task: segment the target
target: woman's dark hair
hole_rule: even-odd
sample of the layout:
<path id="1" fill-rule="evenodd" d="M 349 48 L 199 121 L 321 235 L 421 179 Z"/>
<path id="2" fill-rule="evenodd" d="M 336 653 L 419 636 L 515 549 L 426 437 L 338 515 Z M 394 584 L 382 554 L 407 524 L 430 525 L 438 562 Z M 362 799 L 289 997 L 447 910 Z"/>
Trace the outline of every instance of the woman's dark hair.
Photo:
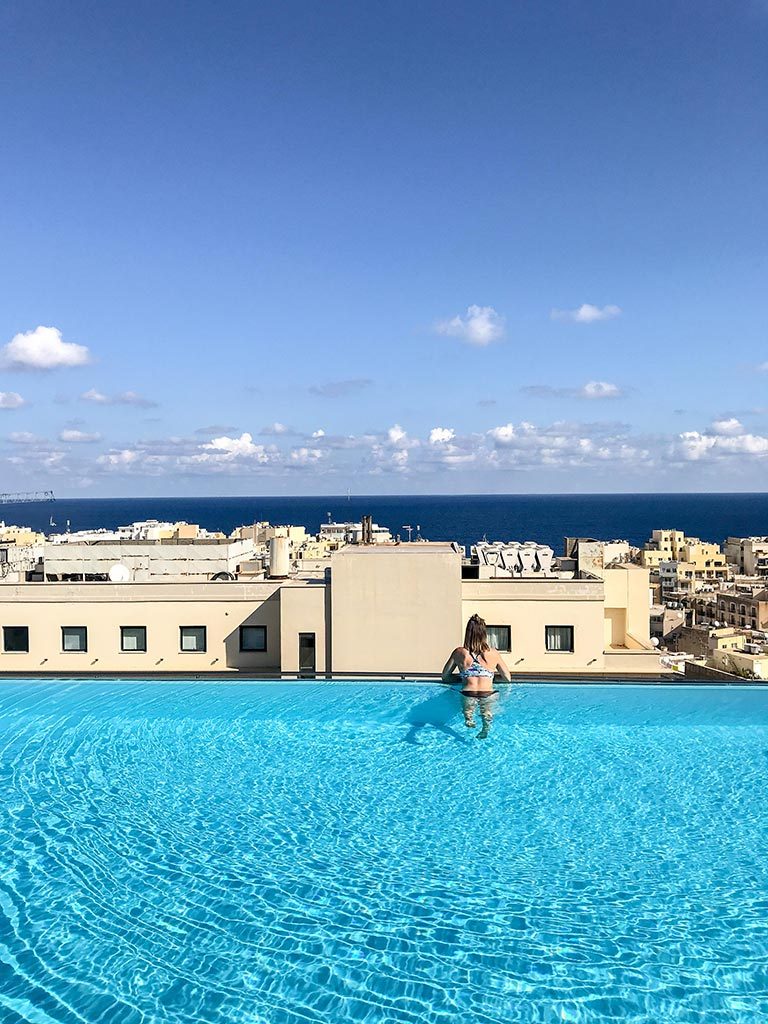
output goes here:
<path id="1" fill-rule="evenodd" d="M 473 614 L 468 621 L 465 632 L 464 647 L 473 655 L 481 654 L 490 649 L 487 638 L 486 624 L 484 620 L 476 614 Z"/>

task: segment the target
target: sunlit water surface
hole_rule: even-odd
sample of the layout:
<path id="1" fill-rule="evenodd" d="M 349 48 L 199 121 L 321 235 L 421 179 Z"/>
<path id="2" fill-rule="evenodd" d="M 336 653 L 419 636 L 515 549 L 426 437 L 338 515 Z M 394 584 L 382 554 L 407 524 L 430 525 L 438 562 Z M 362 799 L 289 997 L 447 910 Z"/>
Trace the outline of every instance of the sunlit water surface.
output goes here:
<path id="1" fill-rule="evenodd" d="M 326 1022 L 444 1024 L 523 1021 L 763 1022 L 768 1020 L 768 690 L 757 689 L 525 686 L 505 688 L 487 741 L 465 728 L 456 693 L 435 684 L 0 683 L 0 1020 L 5 1024 L 135 1024 L 154 1021 L 235 1024 Z"/>

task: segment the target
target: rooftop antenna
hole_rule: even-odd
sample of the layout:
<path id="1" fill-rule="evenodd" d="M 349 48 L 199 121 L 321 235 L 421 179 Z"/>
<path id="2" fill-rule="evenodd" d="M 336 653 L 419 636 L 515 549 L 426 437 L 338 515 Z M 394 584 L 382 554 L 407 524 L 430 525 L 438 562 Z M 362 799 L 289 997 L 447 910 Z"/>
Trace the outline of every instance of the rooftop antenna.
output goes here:
<path id="1" fill-rule="evenodd" d="M 417 540 L 421 540 L 420 525 L 417 524 L 416 528 L 417 534 Z"/>
<path id="2" fill-rule="evenodd" d="M 408 541 L 410 544 L 413 530 L 413 528 L 411 525 L 403 525 L 402 528 L 403 530 L 408 532 Z"/>
<path id="3" fill-rule="evenodd" d="M 329 510 L 327 513 L 328 521 L 328 523 L 331 524 L 332 520 L 332 514 Z"/>
<path id="4" fill-rule="evenodd" d="M 347 501 L 350 502 L 351 500 L 351 490 L 349 487 L 347 490 Z"/>
<path id="5" fill-rule="evenodd" d="M 49 521 L 49 525 L 52 527 L 56 527 L 56 523 L 54 521 L 53 516 L 51 516 Z"/>

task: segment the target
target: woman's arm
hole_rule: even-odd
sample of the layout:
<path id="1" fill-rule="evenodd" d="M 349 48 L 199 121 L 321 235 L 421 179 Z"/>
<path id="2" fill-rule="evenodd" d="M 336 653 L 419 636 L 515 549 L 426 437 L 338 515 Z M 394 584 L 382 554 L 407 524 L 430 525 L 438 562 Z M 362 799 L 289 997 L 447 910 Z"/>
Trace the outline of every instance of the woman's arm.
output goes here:
<path id="1" fill-rule="evenodd" d="M 511 673 L 500 653 L 496 652 L 497 656 L 496 672 L 502 676 L 507 682 L 511 682 Z"/>
<path id="2" fill-rule="evenodd" d="M 456 667 L 455 656 L 456 652 L 453 651 L 443 667 L 442 674 L 442 681 L 446 683 L 452 682 L 452 678 Z"/>

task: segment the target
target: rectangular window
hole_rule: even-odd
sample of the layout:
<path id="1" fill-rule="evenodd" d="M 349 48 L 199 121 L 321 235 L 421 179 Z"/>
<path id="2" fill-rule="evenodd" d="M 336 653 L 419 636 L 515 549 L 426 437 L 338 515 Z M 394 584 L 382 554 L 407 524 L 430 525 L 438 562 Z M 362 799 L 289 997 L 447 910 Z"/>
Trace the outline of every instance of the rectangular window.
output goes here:
<path id="1" fill-rule="evenodd" d="M 574 648 L 574 626 L 545 626 L 545 644 L 547 652 L 573 652 Z"/>
<path id="2" fill-rule="evenodd" d="M 147 634 L 146 627 L 142 626 L 123 626 L 121 629 L 121 651 L 126 652 L 146 652 L 147 648 Z"/>
<path id="3" fill-rule="evenodd" d="M 182 652 L 206 652 L 206 626 L 182 626 L 180 629 L 180 648 Z"/>
<path id="4" fill-rule="evenodd" d="M 244 625 L 240 627 L 240 652 L 265 652 L 267 649 L 266 627 L 257 625 Z"/>
<path id="5" fill-rule="evenodd" d="M 26 626 L 3 626 L 3 644 L 5 652 L 25 653 L 29 653 L 29 628 Z"/>
<path id="6" fill-rule="evenodd" d="M 87 652 L 87 628 L 83 626 L 65 626 L 61 627 L 62 635 L 62 650 L 65 652 Z"/>
<path id="7" fill-rule="evenodd" d="M 501 652 L 511 652 L 511 627 L 506 625 L 486 625 L 488 640 L 491 647 Z"/>

